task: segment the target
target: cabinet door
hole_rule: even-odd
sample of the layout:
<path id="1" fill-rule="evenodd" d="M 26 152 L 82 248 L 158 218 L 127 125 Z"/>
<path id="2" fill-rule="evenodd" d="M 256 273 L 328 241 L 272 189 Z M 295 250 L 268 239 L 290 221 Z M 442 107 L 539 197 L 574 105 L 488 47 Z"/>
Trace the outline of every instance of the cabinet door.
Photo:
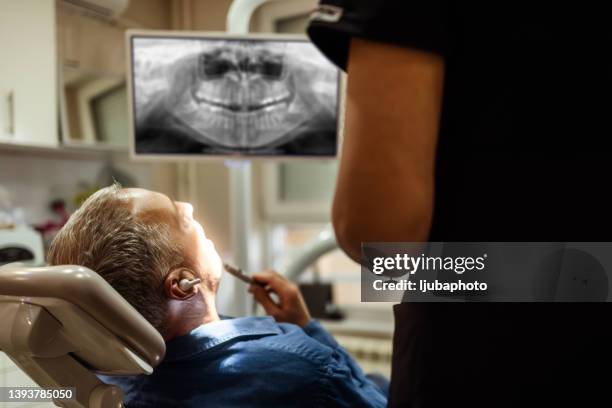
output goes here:
<path id="1" fill-rule="evenodd" d="M 124 76 L 126 64 L 125 59 L 125 30 L 106 21 L 87 16 L 70 5 L 59 6 L 57 10 L 58 54 L 62 66 L 77 70 L 84 74 L 107 76 Z"/>
<path id="2" fill-rule="evenodd" d="M 55 1 L 45 0 L 20 0 L 18 1 L 3 1 L 0 10 L 0 142 L 51 146 L 58 145 L 57 76 L 57 65 L 55 31 Z"/>

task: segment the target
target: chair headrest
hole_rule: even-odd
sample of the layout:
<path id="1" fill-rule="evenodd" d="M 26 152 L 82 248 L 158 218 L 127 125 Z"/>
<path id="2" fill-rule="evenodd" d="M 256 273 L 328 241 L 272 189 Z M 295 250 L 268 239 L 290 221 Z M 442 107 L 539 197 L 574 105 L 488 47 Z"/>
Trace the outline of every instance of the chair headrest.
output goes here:
<path id="1" fill-rule="evenodd" d="M 160 363 L 165 353 L 165 344 L 159 332 L 98 274 L 84 267 L 71 265 L 43 267 L 30 267 L 6 265 L 0 268 L 0 309 L 12 307 L 16 304 L 27 304 L 41 306 L 62 325 L 62 334 L 76 348 L 72 353 L 96 372 L 111 374 L 134 374 L 138 372 L 137 365 L 145 368 L 142 372 L 146 372 Z M 4 323 L 0 322 L 0 330 L 10 331 L 11 327 L 1 327 Z"/>

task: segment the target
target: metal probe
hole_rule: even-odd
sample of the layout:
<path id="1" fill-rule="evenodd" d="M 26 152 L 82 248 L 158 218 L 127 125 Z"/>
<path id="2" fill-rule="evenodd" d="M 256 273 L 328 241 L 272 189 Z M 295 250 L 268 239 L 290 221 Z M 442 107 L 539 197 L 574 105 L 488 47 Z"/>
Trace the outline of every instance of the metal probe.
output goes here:
<path id="1" fill-rule="evenodd" d="M 195 286 L 201 283 L 201 279 L 197 278 L 195 279 L 181 279 L 178 284 L 180 289 L 184 291 L 188 291 Z"/>
<path id="2" fill-rule="evenodd" d="M 258 283 L 250 276 L 243 272 L 243 270 L 237 267 L 231 265 L 227 263 L 223 264 L 225 270 L 232 275 L 242 281 L 248 284 Z"/>

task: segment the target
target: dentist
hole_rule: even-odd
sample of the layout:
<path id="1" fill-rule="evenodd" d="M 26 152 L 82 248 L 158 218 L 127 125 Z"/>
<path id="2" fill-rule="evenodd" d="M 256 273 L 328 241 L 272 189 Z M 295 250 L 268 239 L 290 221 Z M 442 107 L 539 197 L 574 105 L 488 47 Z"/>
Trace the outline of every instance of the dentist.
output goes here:
<path id="1" fill-rule="evenodd" d="M 332 215 L 338 243 L 352 259 L 360 260 L 360 242 L 391 241 L 610 241 L 612 214 L 601 176 L 610 172 L 612 122 L 609 118 L 612 72 L 610 25 L 597 19 L 607 14 L 595 6 L 575 3 L 570 6 L 497 2 L 486 2 L 486 7 L 472 2 L 365 0 L 323 0 L 312 16 L 308 32 L 315 45 L 348 74 L 344 138 Z M 394 307 L 396 320 L 389 407 L 452 407 L 602 406 L 611 404 L 602 370 L 612 367 L 612 330 L 607 322 L 612 315 L 610 304 L 403 303 Z"/>

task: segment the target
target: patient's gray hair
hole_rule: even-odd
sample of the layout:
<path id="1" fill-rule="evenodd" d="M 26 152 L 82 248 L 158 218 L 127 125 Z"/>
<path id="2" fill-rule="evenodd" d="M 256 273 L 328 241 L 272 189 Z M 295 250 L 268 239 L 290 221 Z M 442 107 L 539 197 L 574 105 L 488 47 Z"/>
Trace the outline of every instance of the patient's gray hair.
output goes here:
<path id="1" fill-rule="evenodd" d="M 88 198 L 63 227 L 52 242 L 48 257 L 49 263 L 53 265 L 64 265 L 69 264 L 85 266 L 98 273 L 158 330 L 163 336 L 166 330 L 165 323 L 167 311 L 167 301 L 164 294 L 163 283 L 166 274 L 176 267 L 181 266 L 185 261 L 182 251 L 173 242 L 170 225 L 161 221 L 143 220 L 133 214 L 131 210 L 131 202 L 121 194 L 121 186 L 116 183 L 114 185 L 101 189 Z"/>

